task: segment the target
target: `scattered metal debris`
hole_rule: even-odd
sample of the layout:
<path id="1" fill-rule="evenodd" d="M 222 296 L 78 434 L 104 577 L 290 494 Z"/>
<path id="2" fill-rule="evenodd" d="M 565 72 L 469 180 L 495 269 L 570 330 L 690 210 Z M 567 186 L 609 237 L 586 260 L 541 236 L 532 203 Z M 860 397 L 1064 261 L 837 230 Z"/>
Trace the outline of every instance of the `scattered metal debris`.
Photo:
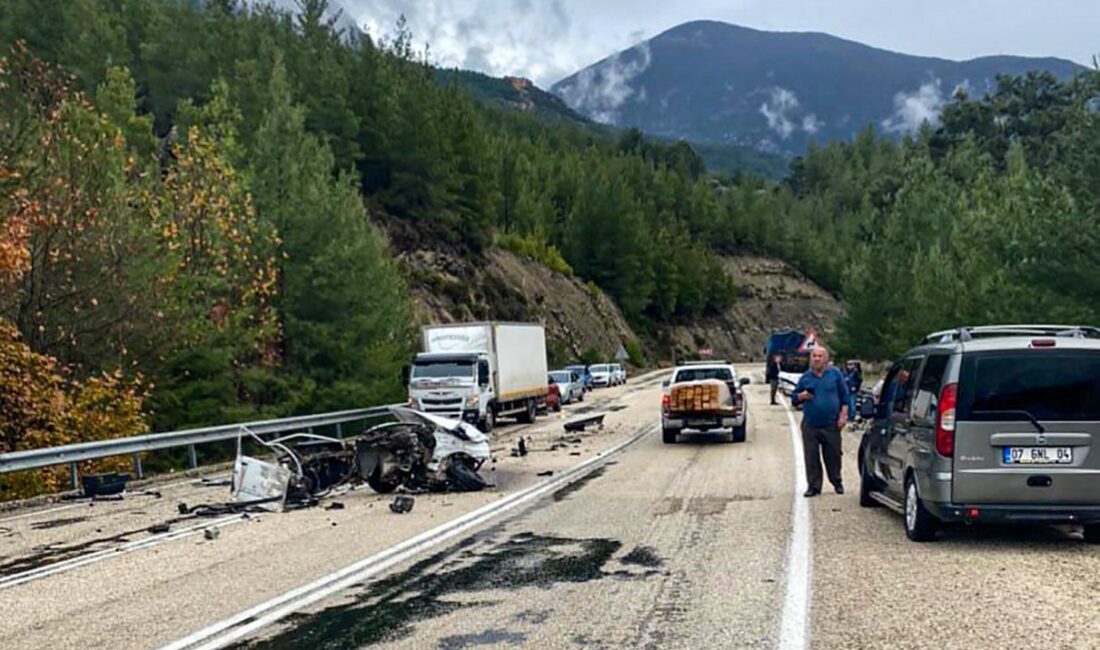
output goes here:
<path id="1" fill-rule="evenodd" d="M 551 470 L 547 470 L 545 471 L 539 472 L 538 471 L 537 476 L 542 477 L 546 477 L 551 476 L 555 473 Z"/>
<path id="2" fill-rule="evenodd" d="M 563 424 L 563 428 L 568 432 L 572 432 L 585 431 L 587 426 L 596 426 L 602 429 L 605 412 L 594 415 L 569 421 Z"/>
<path id="3" fill-rule="evenodd" d="M 169 532 L 171 527 L 169 523 L 158 523 L 153 525 L 148 528 L 148 532 L 154 534 L 160 534 Z"/>
<path id="4" fill-rule="evenodd" d="M 404 514 L 412 511 L 415 501 L 414 497 L 402 495 L 397 495 L 389 505 L 389 509 L 396 514 Z"/>
<path id="5" fill-rule="evenodd" d="M 327 510 L 343 510 L 345 507 L 342 502 L 333 502 L 324 508 Z"/>
<path id="6" fill-rule="evenodd" d="M 209 541 L 216 540 L 220 535 L 220 529 L 213 527 L 208 527 L 203 530 L 203 534 L 205 539 Z"/>
<path id="7" fill-rule="evenodd" d="M 82 477 L 83 496 L 91 498 L 120 495 L 125 491 L 126 483 L 130 478 L 129 474 L 113 472 L 96 474 L 87 474 Z"/>
<path id="8" fill-rule="evenodd" d="M 527 455 L 528 451 L 524 437 L 520 437 L 517 442 L 517 446 L 510 451 L 512 457 L 523 457 Z"/>

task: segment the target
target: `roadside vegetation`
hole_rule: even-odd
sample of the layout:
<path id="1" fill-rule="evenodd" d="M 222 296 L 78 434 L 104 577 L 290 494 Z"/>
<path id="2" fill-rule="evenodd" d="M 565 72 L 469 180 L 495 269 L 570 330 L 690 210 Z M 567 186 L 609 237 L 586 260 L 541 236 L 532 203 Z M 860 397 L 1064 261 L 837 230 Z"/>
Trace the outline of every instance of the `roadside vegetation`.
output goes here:
<path id="1" fill-rule="evenodd" d="M 927 127 L 898 143 L 867 130 L 852 143 L 836 143 L 813 150 L 792 165 L 792 176 L 780 186 L 740 181 L 727 191 L 740 208 L 731 223 L 735 243 L 783 258 L 844 300 L 845 310 L 834 341 L 847 355 L 886 360 L 912 346 L 929 332 L 954 326 L 1018 322 L 1096 324 L 1100 319 L 1100 135 L 1100 74 L 1094 72 L 1062 84 L 1046 73 L 1000 80 L 997 90 L 977 100 L 960 93 L 945 109 L 938 127 Z"/>

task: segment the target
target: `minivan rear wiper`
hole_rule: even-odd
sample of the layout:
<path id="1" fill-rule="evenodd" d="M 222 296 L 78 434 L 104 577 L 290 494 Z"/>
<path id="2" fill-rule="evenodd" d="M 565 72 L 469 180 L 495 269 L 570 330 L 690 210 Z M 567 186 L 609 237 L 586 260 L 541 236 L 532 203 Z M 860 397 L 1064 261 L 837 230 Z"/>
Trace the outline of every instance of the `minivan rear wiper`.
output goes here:
<path id="1" fill-rule="evenodd" d="M 1034 415 L 1025 410 L 976 410 L 972 413 L 976 415 L 1001 416 L 1010 416 L 1021 417 L 1027 420 L 1035 426 L 1039 434 L 1045 434 L 1045 428 Z"/>

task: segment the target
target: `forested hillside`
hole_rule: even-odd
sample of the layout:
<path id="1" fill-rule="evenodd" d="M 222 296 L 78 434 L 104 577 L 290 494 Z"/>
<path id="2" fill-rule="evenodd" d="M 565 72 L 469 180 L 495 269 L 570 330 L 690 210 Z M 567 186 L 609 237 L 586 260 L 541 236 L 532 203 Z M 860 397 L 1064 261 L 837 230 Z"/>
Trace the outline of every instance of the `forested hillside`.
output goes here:
<path id="1" fill-rule="evenodd" d="M 384 402 L 400 396 L 399 369 L 416 344 L 408 288 L 391 252 L 434 248 L 476 259 L 492 245 L 506 248 L 608 291 L 634 326 L 646 332 L 731 305 L 735 288 L 698 235 L 721 221 L 722 207 L 698 156 L 686 145 L 648 142 L 636 132 L 614 139 L 566 124 L 550 124 L 524 112 L 486 106 L 454 84 L 442 84 L 399 25 L 386 41 L 352 40 L 333 26 L 323 0 L 305 0 L 296 15 L 232 1 L 78 0 L 44 10 L 36 0 L 14 0 L 0 4 L 0 44 L 6 53 L 0 75 L 0 251 L 4 272 L 0 295 L 4 353 L 21 360 L 5 366 L 2 404 L 6 449 L 129 433 Z M 85 403 L 103 423 L 99 428 L 69 426 L 76 403 Z M 109 397 L 83 399 L 89 381 Z"/>
<path id="2" fill-rule="evenodd" d="M 846 307 L 835 342 L 847 353 L 883 359 L 905 350 L 932 330 L 968 324 L 1019 322 L 1095 324 L 1100 320 L 1100 155 L 1100 74 L 1092 72 L 1065 83 L 1045 74 L 1000 78 L 997 90 L 979 101 L 960 96 L 945 108 L 939 128 L 927 128 L 897 144 L 867 129 L 854 141 L 812 150 L 794 163 L 792 179 L 782 186 L 738 185 L 729 190 L 741 208 L 732 223 L 740 241 L 759 250 L 786 258 L 828 289 L 841 293 Z"/>

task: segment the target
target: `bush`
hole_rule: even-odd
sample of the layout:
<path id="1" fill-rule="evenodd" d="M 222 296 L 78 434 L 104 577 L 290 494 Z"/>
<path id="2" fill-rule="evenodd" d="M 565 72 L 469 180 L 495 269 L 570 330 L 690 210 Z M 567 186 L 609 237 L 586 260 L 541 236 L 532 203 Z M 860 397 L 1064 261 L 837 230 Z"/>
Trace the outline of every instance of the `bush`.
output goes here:
<path id="1" fill-rule="evenodd" d="M 573 275 L 573 270 L 556 247 L 548 243 L 544 238 L 532 233 L 525 236 L 512 233 L 504 233 L 497 237 L 497 245 L 506 250 L 520 257 L 534 261 L 553 271 L 569 276 Z"/>

